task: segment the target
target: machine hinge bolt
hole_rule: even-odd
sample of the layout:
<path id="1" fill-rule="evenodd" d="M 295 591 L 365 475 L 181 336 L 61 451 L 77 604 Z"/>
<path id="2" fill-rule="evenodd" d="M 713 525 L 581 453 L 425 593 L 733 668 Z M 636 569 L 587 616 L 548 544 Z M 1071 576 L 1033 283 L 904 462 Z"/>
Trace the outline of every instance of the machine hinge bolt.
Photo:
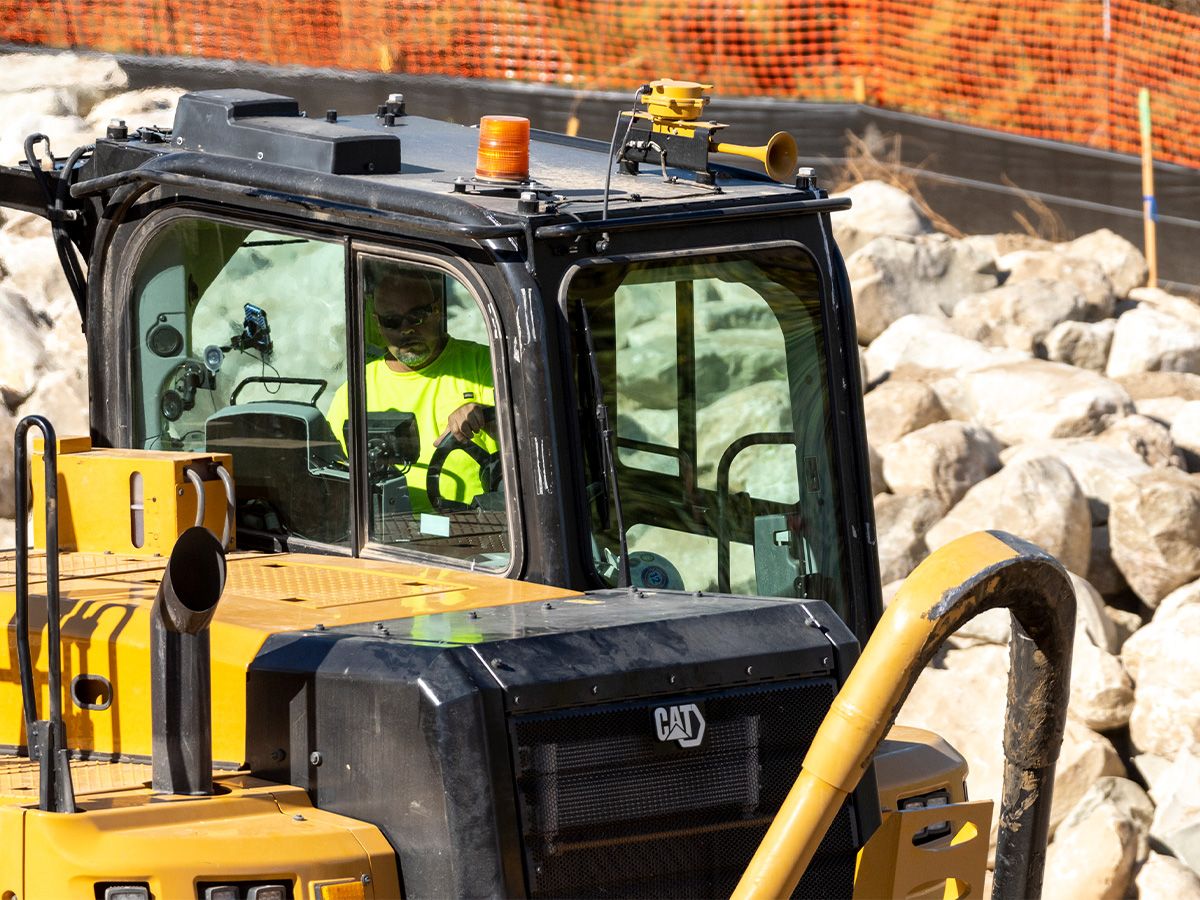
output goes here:
<path id="1" fill-rule="evenodd" d="M 811 167 L 800 167 L 797 172 L 795 185 L 797 189 L 808 190 L 816 190 L 817 186 L 817 182 L 815 169 Z"/>
<path id="2" fill-rule="evenodd" d="M 479 617 L 478 612 L 474 610 L 470 610 L 468 614 L 469 619 L 478 619 Z"/>
<path id="3" fill-rule="evenodd" d="M 293 820 L 298 822 L 305 821 L 305 817 L 301 814 L 298 813 L 293 815 Z"/>
<path id="4" fill-rule="evenodd" d="M 373 630 L 377 633 L 384 636 L 390 635 L 389 630 L 383 622 L 375 622 L 373 628 Z"/>
<path id="5" fill-rule="evenodd" d="M 281 762 L 286 759 L 287 753 L 282 748 L 278 748 L 271 751 L 270 756 L 271 760 L 275 762 Z"/>
<path id="6" fill-rule="evenodd" d="M 554 608 L 553 604 L 547 601 L 544 605 L 544 609 L 547 610 L 553 610 Z"/>
<path id="7" fill-rule="evenodd" d="M 828 666 L 831 664 L 831 660 L 829 657 L 825 657 L 822 661 L 823 665 Z"/>
<path id="8" fill-rule="evenodd" d="M 360 876 L 360 880 L 362 884 L 371 884 L 371 876 L 365 873 Z"/>
<path id="9" fill-rule="evenodd" d="M 537 193 L 533 191 L 525 191 L 520 194 L 518 205 L 518 212 L 522 214 L 536 214 L 539 210 L 539 199 Z"/>
<path id="10" fill-rule="evenodd" d="M 753 673 L 753 666 L 747 666 L 746 669 L 746 674 L 748 675 L 752 675 Z"/>
<path id="11" fill-rule="evenodd" d="M 319 767 L 323 761 L 322 753 L 318 751 L 314 751 L 310 753 L 309 761 L 312 766 Z"/>
<path id="12" fill-rule="evenodd" d="M 325 114 L 325 118 L 326 122 L 331 123 L 336 123 L 338 119 L 338 113 L 336 109 L 328 109 Z"/>
<path id="13" fill-rule="evenodd" d="M 106 132 L 107 139 L 115 140 L 127 140 L 129 136 L 127 125 L 125 119 L 114 118 L 109 121 Z"/>
<path id="14" fill-rule="evenodd" d="M 314 625 L 313 630 L 316 632 L 323 632 L 326 630 L 326 626 L 322 623 L 318 623 Z"/>

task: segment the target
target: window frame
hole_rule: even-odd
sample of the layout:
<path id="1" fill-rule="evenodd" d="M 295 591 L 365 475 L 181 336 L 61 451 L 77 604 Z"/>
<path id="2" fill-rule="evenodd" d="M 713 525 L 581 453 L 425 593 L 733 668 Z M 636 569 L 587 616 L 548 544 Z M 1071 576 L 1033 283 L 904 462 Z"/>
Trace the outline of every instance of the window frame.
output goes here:
<path id="1" fill-rule="evenodd" d="M 401 544 L 389 544 L 370 540 L 370 503 L 369 486 L 365 473 L 355 479 L 354 528 L 361 537 L 356 543 L 360 558 L 390 560 L 401 559 L 512 578 L 522 568 L 524 555 L 524 534 L 521 514 L 520 485 L 503 325 L 492 294 L 474 268 L 452 254 L 429 248 L 402 247 L 372 238 L 351 238 L 348 247 L 347 281 L 353 321 L 348 323 L 348 331 L 354 333 L 348 364 L 356 372 L 350 380 L 351 430 L 351 457 L 359 459 L 366 444 L 365 349 L 365 299 L 362 294 L 363 283 L 360 260 L 366 256 L 425 266 L 451 276 L 468 292 L 478 309 L 486 327 L 492 368 L 499 450 L 505 488 L 505 509 L 508 529 L 509 563 L 503 568 L 485 568 L 454 558 L 411 548 Z"/>
<path id="2" fill-rule="evenodd" d="M 839 544 L 844 557 L 840 562 L 844 595 L 844 608 L 836 611 L 847 621 L 854 619 L 853 612 L 860 602 L 854 598 L 859 588 L 857 566 L 852 558 L 856 544 L 853 538 L 854 517 L 849 495 L 851 491 L 848 484 L 854 468 L 853 456 L 842 440 L 838 420 L 841 400 L 832 379 L 835 368 L 835 340 L 840 327 L 830 296 L 831 286 L 828 282 L 831 274 L 810 246 L 795 240 L 696 245 L 682 254 L 678 249 L 594 256 L 574 261 L 563 270 L 558 289 L 558 307 L 570 333 L 573 319 L 569 294 L 571 281 L 579 271 L 592 267 L 667 260 L 684 263 L 699 257 L 780 250 L 797 251 L 808 258 L 816 276 L 817 298 L 821 316 L 821 344 L 827 380 L 826 391 L 831 464 L 840 485 L 836 503 L 840 534 Z M 680 476 L 670 476 L 683 478 L 683 452 L 684 434 L 680 427 L 679 446 L 672 455 L 679 460 Z M 581 508 L 586 512 L 582 519 L 590 536 L 593 528 L 589 505 L 583 497 Z M 593 578 L 601 580 L 593 559 L 589 553 L 584 558 Z M 578 384 L 572 379 L 572 409 L 579 409 Z M 613 458 L 618 474 L 627 464 L 620 463 L 618 447 L 614 446 Z M 612 399 L 606 397 L 615 434 L 616 409 Z M 689 339 L 694 341 L 694 328 L 689 328 Z M 581 489 L 586 480 L 584 476 L 578 480 Z M 643 476 L 655 474 L 639 469 Z M 696 410 L 692 409 L 693 426 Z"/>
<path id="3" fill-rule="evenodd" d="M 369 487 L 363 465 L 351 465 L 350 542 L 347 546 L 288 536 L 286 552 L 305 552 L 344 557 L 411 562 L 510 577 L 521 571 L 525 554 L 518 460 L 503 323 L 494 298 L 480 273 L 450 248 L 432 244 L 402 245 L 388 241 L 389 237 L 404 241 L 405 237 L 371 233 L 245 208 L 232 209 L 201 197 L 148 198 L 157 205 L 146 212 L 120 244 L 122 258 L 131 262 L 115 273 L 110 294 L 116 302 L 103 315 L 114 327 L 111 333 L 121 348 L 116 361 L 120 381 L 128 388 L 120 392 L 121 414 L 126 426 L 127 443 L 133 445 L 144 428 L 138 399 L 143 388 L 133 349 L 137 336 L 136 277 L 152 244 L 168 228 L 183 220 L 201 220 L 231 227 L 271 231 L 284 236 L 341 245 L 344 263 L 344 309 L 347 349 L 347 377 L 351 400 L 351 459 L 358 459 L 366 441 L 363 330 L 363 308 L 358 258 L 364 254 L 427 265 L 454 277 L 472 296 L 487 326 L 495 394 L 506 502 L 510 551 L 509 564 L 503 569 L 485 569 L 450 557 L 369 541 Z"/>

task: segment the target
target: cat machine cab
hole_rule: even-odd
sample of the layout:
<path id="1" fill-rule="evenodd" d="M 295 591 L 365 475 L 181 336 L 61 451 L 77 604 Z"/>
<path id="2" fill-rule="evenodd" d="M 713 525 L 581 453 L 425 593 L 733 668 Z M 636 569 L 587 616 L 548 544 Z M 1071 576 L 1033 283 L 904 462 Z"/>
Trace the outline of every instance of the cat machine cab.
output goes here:
<path id="1" fill-rule="evenodd" d="M 91 434 L 57 436 L 45 419 L 24 419 L 17 434 L 19 506 L 33 469 L 34 545 L 2 556 L 8 639 L 0 705 L 0 895 L 263 900 L 408 896 L 955 896 L 982 891 L 992 803 L 966 801 L 963 759 L 935 735 L 890 725 L 922 666 L 959 623 L 987 607 L 1009 605 L 1017 619 L 996 884 L 1003 897 L 1039 890 L 1053 768 L 1064 720 L 1074 597 L 1059 565 L 1010 535 L 976 534 L 939 551 L 912 576 L 882 619 L 856 340 L 849 287 L 829 217 L 849 204 L 823 192 L 785 134 L 758 148 L 724 142 L 725 125 L 704 118 L 707 85 L 656 81 L 617 120 L 611 144 L 529 130 L 526 120 L 489 116 L 478 129 L 410 116 L 396 94 L 365 115 L 306 115 L 292 99 L 243 89 L 185 94 L 170 126 L 116 122 L 94 144 L 57 159 L 39 134 L 28 139 L 25 165 L 0 169 L 3 203 L 48 217 L 87 332 Z M 770 177 L 735 166 L 750 156 Z"/>

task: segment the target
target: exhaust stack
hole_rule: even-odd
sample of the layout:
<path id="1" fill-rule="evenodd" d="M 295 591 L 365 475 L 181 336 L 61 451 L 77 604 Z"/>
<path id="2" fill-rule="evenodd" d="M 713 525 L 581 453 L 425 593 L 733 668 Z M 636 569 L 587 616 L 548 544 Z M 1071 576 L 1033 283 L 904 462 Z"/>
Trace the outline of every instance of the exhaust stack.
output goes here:
<path id="1" fill-rule="evenodd" d="M 193 527 L 182 533 L 173 548 L 151 614 L 152 736 L 152 786 L 156 792 L 186 795 L 213 794 L 210 652 L 209 626 L 224 587 L 226 572 L 225 553 L 220 541 L 204 527 Z"/>

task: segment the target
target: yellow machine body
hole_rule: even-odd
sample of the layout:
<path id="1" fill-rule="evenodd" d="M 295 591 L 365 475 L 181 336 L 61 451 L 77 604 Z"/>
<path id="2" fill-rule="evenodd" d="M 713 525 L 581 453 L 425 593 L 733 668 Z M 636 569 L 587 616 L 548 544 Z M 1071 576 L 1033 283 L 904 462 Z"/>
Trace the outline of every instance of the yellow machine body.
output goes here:
<path id="1" fill-rule="evenodd" d="M 93 450 L 88 437 L 64 437 L 58 439 L 58 541 L 61 550 L 167 557 L 181 531 L 197 523 L 198 489 L 185 473 L 189 469 L 203 475 L 205 512 L 203 524 L 219 536 L 225 527 L 227 503 L 224 483 L 209 472 L 217 463 L 232 474 L 232 458 L 227 454 L 214 454 L 116 449 Z M 34 502 L 34 547 L 44 550 L 47 545 L 44 503 Z M 45 497 L 41 441 L 34 442 L 35 461 L 32 467 L 34 497 Z"/>
<path id="2" fill-rule="evenodd" d="M 0 760 L 0 898 L 102 898 L 105 885 L 143 883 L 155 899 L 196 897 L 201 883 L 264 882 L 291 886 L 295 900 L 331 900 L 335 898 L 398 898 L 400 891 L 394 851 L 375 826 L 312 807 L 303 789 L 266 783 L 237 773 L 217 779 L 218 795 L 204 798 L 155 796 L 148 788 L 149 766 L 74 763 L 79 814 L 44 813 L 16 796 L 17 766 L 37 767 L 25 760 Z M 121 774 L 105 777 L 103 769 L 119 767 Z M 93 778 L 79 777 L 90 767 Z M 36 773 L 31 791 L 36 796 Z"/>

